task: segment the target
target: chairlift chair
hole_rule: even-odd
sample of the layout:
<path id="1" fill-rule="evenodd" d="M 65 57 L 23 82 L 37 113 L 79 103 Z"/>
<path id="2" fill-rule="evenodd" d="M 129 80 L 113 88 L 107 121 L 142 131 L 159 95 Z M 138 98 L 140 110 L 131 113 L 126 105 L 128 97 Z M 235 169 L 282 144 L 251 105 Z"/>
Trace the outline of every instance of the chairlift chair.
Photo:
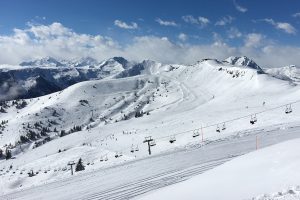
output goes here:
<path id="1" fill-rule="evenodd" d="M 200 136 L 199 135 L 199 131 L 198 130 L 194 130 L 193 133 L 193 138 Z"/>
<path id="2" fill-rule="evenodd" d="M 135 151 L 139 151 L 139 149 L 138 144 L 135 148 Z"/>
<path id="3" fill-rule="evenodd" d="M 108 161 L 108 157 L 106 155 L 104 161 Z"/>
<path id="4" fill-rule="evenodd" d="M 286 106 L 285 111 L 286 114 L 290 113 L 289 112 L 289 108 L 290 107 Z"/>
<path id="5" fill-rule="evenodd" d="M 224 124 L 223 122 L 222 130 L 225 130 L 226 128 L 225 122 Z"/>
<path id="6" fill-rule="evenodd" d="M 291 104 L 289 105 L 287 105 L 285 111 L 286 114 L 288 114 L 292 112 L 292 109 Z"/>
<path id="7" fill-rule="evenodd" d="M 219 132 L 220 134 L 220 129 L 218 125 L 217 124 L 216 132 Z"/>
<path id="8" fill-rule="evenodd" d="M 292 108 L 290 103 L 289 109 L 289 113 L 293 112 L 292 111 Z"/>
<path id="9" fill-rule="evenodd" d="M 130 152 L 133 153 L 134 153 L 135 150 L 132 144 Z"/>
<path id="10" fill-rule="evenodd" d="M 252 115 L 251 116 L 250 123 L 253 125 L 255 122 Z"/>
<path id="11" fill-rule="evenodd" d="M 171 136 L 169 141 L 170 143 L 174 143 L 176 140 L 175 136 L 173 136 L 175 135 Z"/>
<path id="12" fill-rule="evenodd" d="M 104 160 L 102 155 L 100 158 L 100 162 L 103 162 Z"/>
<path id="13" fill-rule="evenodd" d="M 253 118 L 254 123 L 258 122 L 257 121 L 256 113 Z"/>

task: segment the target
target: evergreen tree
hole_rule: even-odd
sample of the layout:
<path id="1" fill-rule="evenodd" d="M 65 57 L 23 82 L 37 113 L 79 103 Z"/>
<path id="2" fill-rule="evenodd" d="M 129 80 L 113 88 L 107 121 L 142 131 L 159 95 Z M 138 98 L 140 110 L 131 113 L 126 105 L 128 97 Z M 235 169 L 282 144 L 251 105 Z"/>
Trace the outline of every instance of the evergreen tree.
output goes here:
<path id="1" fill-rule="evenodd" d="M 10 150 L 6 149 L 6 160 L 11 159 L 12 155 Z"/>
<path id="2" fill-rule="evenodd" d="M 78 161 L 78 164 L 77 162 L 75 170 L 77 173 L 77 171 L 81 171 L 85 170 L 85 167 L 82 162 L 82 161 L 81 157 Z"/>
<path id="3" fill-rule="evenodd" d="M 2 107 L 0 107 L 0 112 L 2 113 L 6 113 L 6 110 Z"/>
<path id="4" fill-rule="evenodd" d="M 0 159 L 4 158 L 3 157 L 3 152 L 1 148 L 0 150 Z"/>
<path id="5" fill-rule="evenodd" d="M 66 132 L 65 130 L 61 130 L 60 135 L 60 137 L 62 137 L 68 134 Z"/>

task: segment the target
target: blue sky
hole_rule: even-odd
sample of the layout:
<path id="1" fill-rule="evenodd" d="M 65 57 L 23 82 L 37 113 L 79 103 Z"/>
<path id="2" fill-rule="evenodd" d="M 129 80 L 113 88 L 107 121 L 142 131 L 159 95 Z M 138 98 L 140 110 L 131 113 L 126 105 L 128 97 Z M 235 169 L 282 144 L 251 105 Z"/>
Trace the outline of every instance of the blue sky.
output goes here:
<path id="1" fill-rule="evenodd" d="M 54 23 L 59 23 L 61 28 L 66 28 L 77 35 L 87 34 L 93 37 L 100 36 L 106 38 L 114 43 L 115 52 L 123 54 L 126 48 L 136 45 L 138 39 L 167 39 L 171 44 L 164 44 L 173 48 L 202 48 L 216 44 L 224 45 L 235 53 L 240 54 L 249 53 L 253 58 L 268 47 L 277 48 L 292 48 L 295 59 L 299 54 L 298 50 L 300 42 L 299 32 L 300 28 L 300 0 L 278 0 L 274 1 L 268 0 L 264 1 L 258 0 L 197 0 L 151 0 L 108 0 L 104 1 L 84 0 L 10 0 L 8 1 L 0 1 L 0 46 L 2 41 L 2 45 L 8 45 L 8 40 L 16 39 L 16 29 L 23 31 L 32 41 L 25 40 L 27 45 L 41 39 L 32 29 L 43 26 L 50 26 Z M 146 53 L 142 56 L 164 62 L 170 62 L 173 58 L 163 59 Z M 134 59 L 144 59 L 140 56 L 126 55 Z M 55 56 L 49 49 L 40 56 L 48 54 Z M 113 55 L 110 53 L 94 52 L 93 56 L 100 54 Z M 10 63 L 9 59 L 0 58 L 0 62 Z M 14 60 L 28 59 L 32 57 L 28 55 Z M 13 52 L 15 47 L 10 43 L 8 47 Z M 194 59 L 178 61 L 181 62 L 194 62 Z M 227 56 L 217 52 L 215 57 Z M 215 51 L 211 50 L 205 54 L 199 54 L 200 57 Z M 74 57 L 80 56 L 80 52 L 75 52 Z M 136 48 L 131 54 L 139 52 Z M 269 64 L 264 60 L 262 64 Z M 299 62 L 294 59 L 290 62 Z M 154 49 L 160 47 L 155 45 Z M 243 49 L 247 47 L 253 49 Z"/>

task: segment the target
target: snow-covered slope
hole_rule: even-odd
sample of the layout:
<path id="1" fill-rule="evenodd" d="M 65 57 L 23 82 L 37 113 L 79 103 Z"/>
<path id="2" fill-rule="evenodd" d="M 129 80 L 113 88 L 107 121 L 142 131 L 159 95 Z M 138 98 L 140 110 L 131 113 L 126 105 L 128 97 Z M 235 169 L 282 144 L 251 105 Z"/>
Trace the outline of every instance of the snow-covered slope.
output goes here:
<path id="1" fill-rule="evenodd" d="M 254 199 L 282 199 L 286 197 L 290 196 L 290 199 L 299 199 L 299 189 L 294 194 L 287 191 L 280 193 L 283 190 L 300 184 L 300 175 L 299 171 L 300 165 L 300 139 L 295 139 L 256 151 L 234 159 L 205 173 L 192 178 L 184 182 L 174 185 L 168 187 L 152 193 L 140 199 L 143 200 L 154 200 L 169 199 L 176 200 L 187 199 L 191 200 L 206 199 L 217 199 L 230 200 L 253 199 L 252 197 L 260 196 Z M 263 194 L 276 193 L 277 191 L 277 195 L 270 195 L 263 198 Z M 296 194 L 298 198 L 292 198 L 296 196 Z"/>
<path id="2" fill-rule="evenodd" d="M 215 141 L 222 138 L 249 132 L 254 128 L 260 130 L 269 126 L 282 126 L 300 123 L 299 105 L 300 89 L 298 85 L 292 85 L 287 81 L 280 80 L 251 67 L 233 65 L 213 60 L 204 60 L 193 65 L 165 65 L 151 61 L 146 61 L 132 65 L 127 65 L 125 61 L 119 58 L 106 60 L 97 67 L 48 67 L 42 68 L 52 74 L 54 69 L 62 73 L 74 72 L 74 77 L 81 77 L 79 69 L 86 70 L 83 74 L 90 77 L 97 76 L 97 71 L 89 71 L 101 68 L 101 74 L 106 71 L 113 72 L 98 80 L 98 78 L 77 83 L 60 91 L 43 96 L 24 100 L 3 102 L 0 106 L 0 121 L 2 121 L 0 139 L 0 146 L 3 150 L 10 149 L 15 159 L 0 160 L 1 178 L 7 180 L 2 184 L 3 193 L 10 192 L 71 176 L 66 166 L 69 161 L 76 161 L 81 158 L 87 167 L 86 172 L 147 156 L 147 146 L 143 143 L 145 136 L 152 136 L 156 141 L 156 146 L 152 146 L 152 153 L 156 155 L 189 145 L 199 144 L 202 140 L 200 127 L 203 126 L 203 142 Z M 38 183 L 26 173 L 32 169 L 35 173 L 44 171 L 38 175 Z M 285 104 L 292 104 L 293 113 L 285 114 Z M 257 122 L 253 124 L 249 123 L 250 118 L 256 116 Z M 22 67 L 22 70 L 41 69 L 32 67 Z M 173 144 L 168 141 L 175 136 L 176 140 Z M 106 162 L 100 162 L 101 158 L 108 158 Z M 196 133 L 200 133 L 197 137 L 191 137 Z M 220 132 L 215 131 L 219 128 Z"/>

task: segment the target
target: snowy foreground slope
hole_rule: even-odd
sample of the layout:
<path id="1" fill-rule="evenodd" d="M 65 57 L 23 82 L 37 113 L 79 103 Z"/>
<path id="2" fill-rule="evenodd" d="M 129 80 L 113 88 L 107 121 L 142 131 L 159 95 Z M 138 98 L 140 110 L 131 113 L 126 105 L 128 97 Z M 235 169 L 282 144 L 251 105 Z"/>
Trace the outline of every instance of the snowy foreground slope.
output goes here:
<path id="1" fill-rule="evenodd" d="M 285 142 L 253 152 L 234 159 L 222 165 L 202 174 L 192 178 L 184 182 L 167 187 L 156 192 L 151 193 L 140 200 L 183 199 L 195 200 L 202 199 L 218 199 L 231 200 L 252 199 L 252 197 L 259 196 L 255 199 L 284 199 L 286 195 L 290 199 L 300 199 L 300 187 L 296 187 L 294 192 L 292 186 L 296 186 L 300 184 L 300 175 L 299 171 L 300 165 L 300 139 L 296 139 Z"/>
<path id="2" fill-rule="evenodd" d="M 19 199 L 30 194 L 31 189 L 36 195 L 38 190 L 49 191 L 49 195 L 39 198 L 48 199 L 59 191 L 78 189 L 77 195 L 91 195 L 96 192 L 106 194 L 113 190 L 118 195 L 116 187 L 124 183 L 130 192 L 129 181 L 137 181 L 163 173 L 170 174 L 172 170 L 178 171 L 197 166 L 197 172 L 169 181 L 170 184 L 181 181 L 231 159 L 232 155 L 237 155 L 254 150 L 255 142 L 254 135 L 268 134 L 268 131 L 280 131 L 267 140 L 269 144 L 274 144 L 290 138 L 300 137 L 296 132 L 300 123 L 300 87 L 292 82 L 279 79 L 264 73 L 250 61 L 240 58 L 243 60 L 230 59 L 225 62 L 207 59 L 192 65 L 164 65 L 151 61 L 145 61 L 141 64 L 132 66 L 99 80 L 84 81 L 73 85 L 61 91 L 40 97 L 16 101 L 8 101 L 2 106 L 5 111 L 0 113 L 0 121 L 6 121 L 1 127 L 0 149 L 12 151 L 13 159 L 0 160 L 0 194 L 5 199 L 15 195 Z M 163 181 L 146 189 L 144 182 L 140 181 L 141 185 L 137 186 L 137 195 L 127 192 L 130 198 L 169 184 Z M 87 169 L 72 176 L 68 165 L 69 160 L 77 162 L 80 157 Z M 217 153 L 212 150 L 210 156 L 199 159 L 199 155 L 205 154 L 201 146 L 215 143 L 219 144 Z M 156 146 L 151 147 L 153 156 L 148 156 L 147 145 L 142 142 L 147 135 L 156 140 Z M 217 143 L 224 140 L 237 144 L 238 148 L 227 147 L 229 152 L 223 152 L 224 143 Z M 74 199 L 73 193 L 61 193 L 56 199 Z M 240 146 L 234 138 L 240 138 L 240 145 L 249 134 L 252 142 Z M 293 112 L 286 114 L 284 110 L 291 105 Z M 254 124 L 248 123 L 252 117 L 258 119 Z M 215 159 L 221 159 L 220 163 L 212 164 Z M 27 177 L 30 171 L 34 172 L 35 176 Z M 168 142 L 175 137 L 176 141 L 172 143 Z M 173 160 L 172 156 L 177 157 L 179 161 Z M 58 66 L 46 66 L 47 69 Z M 83 183 L 91 187 L 82 187 Z M 32 196 L 27 199 L 33 199 L 38 196 Z M 68 184 L 69 182 L 71 187 L 62 186 Z M 192 152 L 185 152 L 186 148 Z M 107 195 L 105 199 L 114 195 Z M 212 167 L 201 166 L 206 164 Z"/>
<path id="3" fill-rule="evenodd" d="M 118 164 L 113 167 L 102 168 L 93 170 L 87 173 L 85 172 L 76 173 L 75 176 L 44 184 L 39 184 L 43 176 L 36 176 L 29 181 L 40 186 L 17 190 L 7 195 L 0 196 L 3 199 L 35 200 L 39 199 L 56 200 L 72 199 L 76 200 L 87 199 L 91 200 L 102 199 L 110 199 L 119 200 L 136 198 L 148 192 L 186 180 L 196 175 L 200 174 L 234 158 L 235 157 L 255 150 L 256 146 L 256 137 L 259 137 L 259 148 L 261 148 L 295 138 L 299 138 L 299 134 L 300 126 L 290 125 L 292 126 L 282 125 L 278 127 L 267 127 L 260 129 L 244 132 L 201 144 L 193 144 L 167 152 Z M 217 192 L 219 188 L 213 187 L 212 192 Z M 201 193 L 201 187 L 197 189 Z"/>

